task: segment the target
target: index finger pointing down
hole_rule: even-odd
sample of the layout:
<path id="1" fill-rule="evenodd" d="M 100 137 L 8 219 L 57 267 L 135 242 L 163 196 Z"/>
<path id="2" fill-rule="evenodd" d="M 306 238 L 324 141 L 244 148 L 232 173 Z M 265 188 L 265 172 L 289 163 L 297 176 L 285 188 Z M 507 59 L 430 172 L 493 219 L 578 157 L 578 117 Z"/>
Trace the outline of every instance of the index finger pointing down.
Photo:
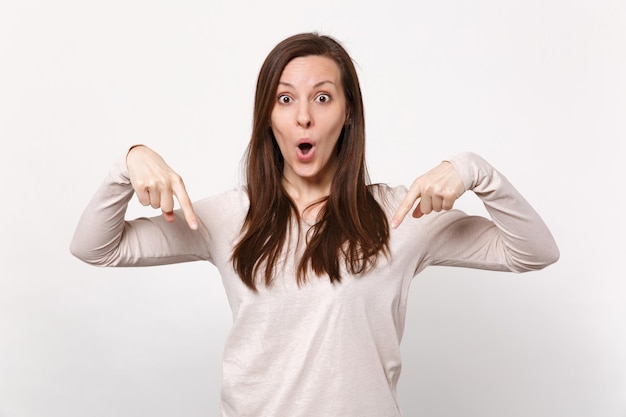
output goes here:
<path id="1" fill-rule="evenodd" d="M 398 209 L 392 218 L 391 223 L 391 228 L 397 228 L 411 209 L 417 200 L 420 196 L 420 193 L 411 189 L 410 189 L 406 196 L 400 204 Z"/>
<path id="2" fill-rule="evenodd" d="M 193 206 L 184 186 L 181 182 L 172 187 L 172 190 L 178 201 L 180 205 L 190 229 L 194 230 L 198 230 L 198 222 L 197 217 L 193 209 Z"/>

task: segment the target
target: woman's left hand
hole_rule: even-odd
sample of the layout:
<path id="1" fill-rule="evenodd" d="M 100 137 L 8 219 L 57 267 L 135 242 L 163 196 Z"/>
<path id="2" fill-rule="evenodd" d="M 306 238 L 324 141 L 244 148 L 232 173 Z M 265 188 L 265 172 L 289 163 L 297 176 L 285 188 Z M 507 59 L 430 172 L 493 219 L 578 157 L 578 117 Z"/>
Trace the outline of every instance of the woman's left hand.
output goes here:
<path id="1" fill-rule="evenodd" d="M 418 218 L 433 211 L 438 212 L 442 210 L 448 210 L 452 209 L 454 202 L 464 193 L 465 189 L 462 177 L 459 175 L 450 162 L 444 161 L 435 168 L 420 176 L 414 181 L 393 217 L 391 223 L 391 228 L 397 228 L 419 198 L 419 201 L 412 214 L 414 218 Z"/>

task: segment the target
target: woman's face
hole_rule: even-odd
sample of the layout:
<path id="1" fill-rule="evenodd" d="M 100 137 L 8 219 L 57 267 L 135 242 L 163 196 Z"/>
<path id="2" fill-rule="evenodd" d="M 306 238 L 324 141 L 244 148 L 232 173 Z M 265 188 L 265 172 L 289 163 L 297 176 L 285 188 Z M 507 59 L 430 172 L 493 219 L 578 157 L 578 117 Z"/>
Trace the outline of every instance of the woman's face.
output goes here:
<path id="1" fill-rule="evenodd" d="M 347 117 L 346 100 L 341 82 L 340 69 L 334 60 L 323 56 L 308 56 L 292 59 L 282 71 L 276 95 L 276 100 L 271 115 L 271 127 L 284 160 L 283 178 L 292 185 L 316 185 L 326 187 L 330 185 L 336 169 L 336 152 L 337 142 Z"/>

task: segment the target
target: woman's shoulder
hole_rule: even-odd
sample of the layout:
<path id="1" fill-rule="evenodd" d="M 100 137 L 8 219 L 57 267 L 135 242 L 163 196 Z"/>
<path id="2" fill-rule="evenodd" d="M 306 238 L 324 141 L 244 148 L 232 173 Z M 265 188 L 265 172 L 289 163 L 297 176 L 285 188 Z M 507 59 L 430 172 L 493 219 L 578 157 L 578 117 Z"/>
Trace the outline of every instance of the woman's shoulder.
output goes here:
<path id="1" fill-rule="evenodd" d="M 199 215 L 208 214 L 213 218 L 226 217 L 230 218 L 237 217 L 244 217 L 248 210 L 249 206 L 249 201 L 248 194 L 245 187 L 234 187 L 206 197 L 193 203 L 194 209 Z"/>
<path id="2" fill-rule="evenodd" d="M 367 187 L 370 193 L 377 201 L 380 204 L 384 207 L 397 207 L 400 202 L 404 199 L 408 191 L 407 187 L 403 185 L 391 185 L 384 183 L 377 183 L 375 184 L 371 184 Z"/>
<path id="3" fill-rule="evenodd" d="M 242 186 L 236 186 L 206 197 L 194 202 L 194 205 L 209 205 L 213 207 L 230 207 L 228 208 L 241 207 L 247 209 L 249 205 L 249 200 L 247 190 Z"/>

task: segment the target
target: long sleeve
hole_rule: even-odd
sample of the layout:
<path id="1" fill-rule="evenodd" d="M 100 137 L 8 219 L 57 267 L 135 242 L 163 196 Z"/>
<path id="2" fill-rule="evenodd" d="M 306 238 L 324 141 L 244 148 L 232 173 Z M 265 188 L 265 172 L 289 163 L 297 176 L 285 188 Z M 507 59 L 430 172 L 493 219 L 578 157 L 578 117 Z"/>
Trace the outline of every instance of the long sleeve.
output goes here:
<path id="1" fill-rule="evenodd" d="M 83 213 L 76 229 L 70 248 L 72 254 L 87 263 L 102 266 L 146 266 L 200 260 L 210 260 L 208 246 L 209 238 L 207 229 L 201 220 L 197 232 L 189 229 L 180 211 L 176 211 L 176 220 L 172 223 L 167 223 L 161 215 L 151 218 L 141 218 L 130 221 L 124 220 L 127 206 L 134 193 L 130 182 L 124 158 L 120 158 L 112 167 L 109 173 Z"/>
<path id="2" fill-rule="evenodd" d="M 457 242 L 460 248 L 464 246 L 472 248 L 484 259 L 489 260 L 491 252 L 498 260 L 504 260 L 508 269 L 514 272 L 521 272 L 541 269 L 557 261 L 559 257 L 558 247 L 548 228 L 537 212 L 503 175 L 478 155 L 470 153 L 463 153 L 449 159 L 453 166 L 461 175 L 464 180 L 466 190 L 474 192 L 482 201 L 491 218 L 491 222 L 482 222 L 467 218 L 461 218 L 450 225 L 442 236 L 444 241 L 449 238 Z M 444 263 L 444 258 L 437 261 Z"/>
<path id="3" fill-rule="evenodd" d="M 468 215 L 459 210 L 428 214 L 419 219 L 413 219 L 402 232 L 404 242 L 410 241 L 418 258 L 413 258 L 415 273 L 430 265 L 443 265 L 518 272 L 523 272 L 541 269 L 557 261 L 559 257 L 559 251 L 555 241 L 546 225 L 537 212 L 503 175 L 477 154 L 466 152 L 447 159 L 463 179 L 466 191 L 471 191 L 482 200 L 490 218 Z"/>

